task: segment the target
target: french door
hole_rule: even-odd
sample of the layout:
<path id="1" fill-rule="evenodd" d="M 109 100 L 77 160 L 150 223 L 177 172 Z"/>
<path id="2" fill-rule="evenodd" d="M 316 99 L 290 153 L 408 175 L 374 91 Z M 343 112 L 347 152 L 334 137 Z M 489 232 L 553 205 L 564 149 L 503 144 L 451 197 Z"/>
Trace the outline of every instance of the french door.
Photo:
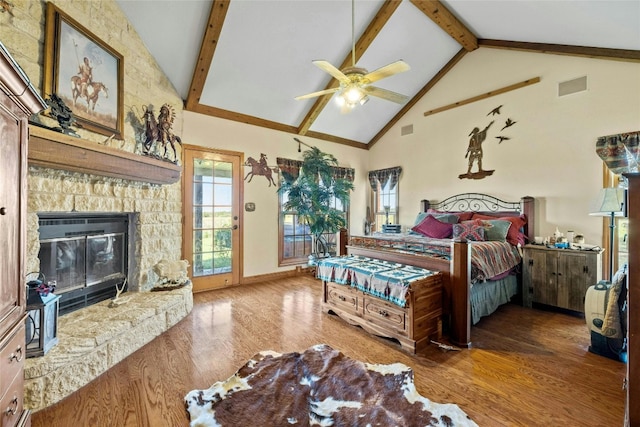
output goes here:
<path id="1" fill-rule="evenodd" d="M 242 154 L 234 152 L 221 152 L 195 146 L 185 146 L 184 155 L 184 198 L 183 202 L 184 218 L 183 232 L 184 240 L 183 256 L 190 262 L 190 275 L 193 285 L 193 291 L 198 292 L 238 284 L 241 276 L 242 241 L 241 224 L 240 193 Z"/>

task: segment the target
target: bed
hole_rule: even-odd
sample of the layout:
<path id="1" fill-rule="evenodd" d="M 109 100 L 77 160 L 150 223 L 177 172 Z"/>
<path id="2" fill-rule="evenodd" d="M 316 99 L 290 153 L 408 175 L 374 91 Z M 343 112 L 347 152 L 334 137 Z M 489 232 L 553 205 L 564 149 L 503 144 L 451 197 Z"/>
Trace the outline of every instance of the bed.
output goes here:
<path id="1" fill-rule="evenodd" d="M 458 215 L 460 225 L 476 221 L 486 221 L 497 225 L 496 221 L 509 221 L 514 225 L 509 228 L 510 237 L 508 245 L 486 242 L 471 241 L 472 236 L 467 234 L 462 238 L 435 239 L 408 233 L 375 233 L 369 236 L 351 236 L 347 247 L 348 255 L 356 255 L 419 267 L 442 273 L 444 323 L 452 343 L 464 347 L 471 347 L 471 326 L 483 316 L 489 315 L 501 305 L 509 301 L 519 290 L 518 274 L 521 266 L 521 258 L 518 254 L 516 263 L 505 271 L 491 270 L 493 247 L 502 246 L 504 252 L 519 251 L 517 243 L 521 246 L 534 239 L 535 199 L 527 196 L 516 202 L 508 202 L 489 195 L 476 193 L 463 193 L 438 202 L 423 200 L 421 204 L 421 214 L 423 218 L 447 215 Z M 476 259 L 483 250 L 487 250 L 484 263 L 488 265 L 490 271 L 484 271 Z M 463 228 L 467 225 L 461 225 L 456 228 Z"/>

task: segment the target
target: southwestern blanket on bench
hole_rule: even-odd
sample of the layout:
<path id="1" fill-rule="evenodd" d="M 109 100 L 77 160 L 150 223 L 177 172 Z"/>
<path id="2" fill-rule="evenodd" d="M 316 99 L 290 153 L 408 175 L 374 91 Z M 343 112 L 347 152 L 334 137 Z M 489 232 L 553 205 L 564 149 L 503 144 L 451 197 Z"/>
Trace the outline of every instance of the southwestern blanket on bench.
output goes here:
<path id="1" fill-rule="evenodd" d="M 406 307 L 406 295 L 412 282 L 423 279 L 436 273 L 427 269 L 359 256 L 349 255 L 347 256 L 329 258 L 319 261 L 317 265 L 317 277 L 322 280 L 352 286 L 363 292 L 383 299 L 402 307 Z"/>

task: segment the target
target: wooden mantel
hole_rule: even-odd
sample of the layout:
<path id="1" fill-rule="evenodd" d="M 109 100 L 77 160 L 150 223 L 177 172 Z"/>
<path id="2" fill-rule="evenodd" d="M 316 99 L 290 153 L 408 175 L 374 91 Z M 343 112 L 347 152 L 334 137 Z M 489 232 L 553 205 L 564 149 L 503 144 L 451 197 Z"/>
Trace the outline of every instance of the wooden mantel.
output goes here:
<path id="1" fill-rule="evenodd" d="M 157 159 L 135 154 L 103 145 L 90 141 L 70 136 L 34 125 L 30 125 L 28 160 L 29 165 L 79 172 L 156 184 L 171 184 L 180 180 L 181 166 Z"/>

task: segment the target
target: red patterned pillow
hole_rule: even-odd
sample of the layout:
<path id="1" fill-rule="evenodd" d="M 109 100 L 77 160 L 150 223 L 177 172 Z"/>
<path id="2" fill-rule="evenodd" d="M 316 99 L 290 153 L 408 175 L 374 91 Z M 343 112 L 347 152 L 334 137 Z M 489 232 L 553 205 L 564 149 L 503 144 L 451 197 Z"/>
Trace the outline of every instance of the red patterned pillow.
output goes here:
<path id="1" fill-rule="evenodd" d="M 476 221 L 470 220 L 472 221 L 464 221 L 458 224 L 453 224 L 453 239 L 463 239 L 469 241 L 485 241 L 485 230 L 484 226 L 480 223 Z"/>
<path id="2" fill-rule="evenodd" d="M 510 221 L 512 225 L 509 229 L 507 234 L 506 241 L 510 243 L 515 246 L 519 244 L 524 245 L 525 243 L 525 236 L 521 229 L 527 222 L 526 216 L 522 215 L 510 217 L 500 217 L 484 214 L 478 213 L 474 213 L 473 219 L 486 220 L 503 220 Z"/>
<path id="3" fill-rule="evenodd" d="M 431 215 L 427 215 L 418 225 L 414 226 L 411 230 L 421 234 L 428 237 L 435 238 L 448 238 L 452 236 L 453 225 L 439 220 Z"/>

